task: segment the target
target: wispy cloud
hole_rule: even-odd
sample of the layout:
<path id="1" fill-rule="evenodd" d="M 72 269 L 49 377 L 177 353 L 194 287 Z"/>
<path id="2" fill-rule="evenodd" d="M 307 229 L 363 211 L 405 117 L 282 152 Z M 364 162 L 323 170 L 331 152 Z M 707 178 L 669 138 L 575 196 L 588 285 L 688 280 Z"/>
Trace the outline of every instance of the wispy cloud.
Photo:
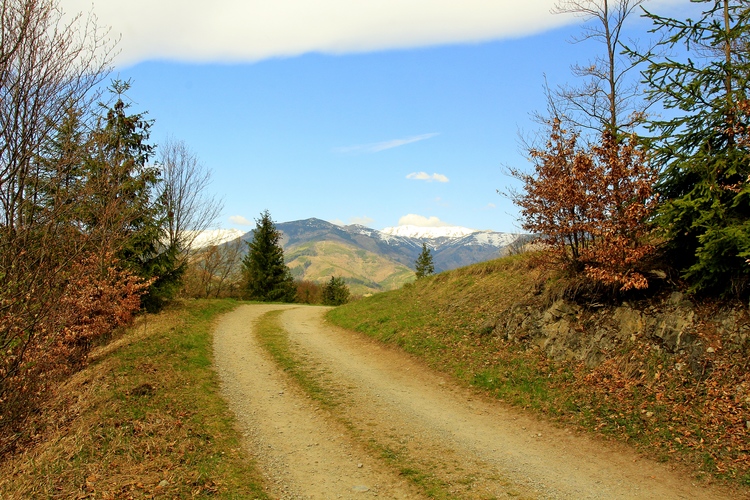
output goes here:
<path id="1" fill-rule="evenodd" d="M 434 173 L 430 175 L 425 172 L 415 172 L 407 175 L 406 178 L 413 180 L 424 180 L 428 182 L 436 181 L 438 182 L 445 183 L 449 182 L 448 176 L 441 174 Z"/>
<path id="2" fill-rule="evenodd" d="M 333 149 L 335 152 L 343 154 L 368 154 L 377 153 L 386 150 L 429 139 L 440 134 L 438 133 L 428 133 L 415 136 L 399 139 L 367 144 L 341 147 Z"/>
<path id="3" fill-rule="evenodd" d="M 255 224 L 253 221 L 249 220 L 245 217 L 240 215 L 234 215 L 229 217 L 230 222 L 231 222 L 238 225 L 247 226 L 251 226 Z"/>

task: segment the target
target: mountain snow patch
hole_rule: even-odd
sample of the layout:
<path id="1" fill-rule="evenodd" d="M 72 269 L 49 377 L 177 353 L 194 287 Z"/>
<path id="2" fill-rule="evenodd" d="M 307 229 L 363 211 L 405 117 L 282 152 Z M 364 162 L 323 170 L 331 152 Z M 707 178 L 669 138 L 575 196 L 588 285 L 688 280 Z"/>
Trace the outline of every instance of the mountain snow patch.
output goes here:
<path id="1" fill-rule="evenodd" d="M 489 231 L 480 231 L 472 234 L 472 236 L 479 244 L 490 245 L 500 247 L 509 245 L 515 241 L 519 236 L 518 234 L 508 233 L 501 233 Z"/>
<path id="2" fill-rule="evenodd" d="M 461 238 L 480 231 L 458 226 L 430 227 L 425 227 L 409 225 L 400 225 L 402 226 L 390 227 L 385 228 L 380 232 L 387 235 L 415 238 L 429 239 L 444 238 Z"/>

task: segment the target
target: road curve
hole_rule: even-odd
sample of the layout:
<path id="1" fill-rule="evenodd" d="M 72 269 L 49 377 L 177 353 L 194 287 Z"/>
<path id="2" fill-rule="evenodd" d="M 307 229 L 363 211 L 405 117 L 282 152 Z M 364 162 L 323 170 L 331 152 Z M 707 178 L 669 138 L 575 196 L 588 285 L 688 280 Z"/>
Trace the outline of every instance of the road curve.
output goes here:
<path id="1" fill-rule="evenodd" d="M 286 499 L 362 498 L 370 494 L 383 498 L 422 498 L 426 489 L 416 478 L 428 477 L 441 488 L 442 494 L 456 498 L 695 499 L 733 498 L 728 491 L 697 484 L 666 465 L 643 459 L 624 445 L 606 443 L 562 429 L 454 384 L 447 376 L 432 371 L 408 355 L 359 334 L 330 325 L 323 320 L 327 308 L 289 305 L 243 305 L 222 318 L 214 334 L 214 357 L 224 393 L 244 433 L 246 445 L 263 470 L 273 496 Z M 254 324 L 266 313 L 283 308 L 280 321 L 297 353 L 310 365 L 319 367 L 328 388 L 336 392 L 343 403 L 330 410 L 320 410 L 271 359 L 254 336 Z M 399 456 L 399 466 L 383 457 Z"/>

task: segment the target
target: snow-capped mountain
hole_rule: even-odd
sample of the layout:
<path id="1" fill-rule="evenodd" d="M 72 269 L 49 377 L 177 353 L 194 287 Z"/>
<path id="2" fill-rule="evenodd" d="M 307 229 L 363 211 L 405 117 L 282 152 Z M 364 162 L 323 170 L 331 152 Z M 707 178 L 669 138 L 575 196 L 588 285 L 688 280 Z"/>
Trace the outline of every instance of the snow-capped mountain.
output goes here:
<path id="1" fill-rule="evenodd" d="M 334 275 L 343 277 L 357 293 L 368 293 L 396 288 L 413 279 L 412 271 L 425 243 L 431 250 L 436 273 L 500 257 L 504 248 L 519 238 L 517 234 L 475 230 L 461 227 L 426 228 L 411 226 L 401 226 L 380 231 L 360 225 L 339 226 L 321 219 L 311 218 L 303 220 L 275 224 L 282 234 L 281 243 L 284 249 L 287 262 L 296 278 L 322 282 Z M 245 240 L 250 240 L 253 236 L 252 231 L 241 236 Z"/>
<path id="2" fill-rule="evenodd" d="M 378 230 L 359 225 L 338 226 L 319 219 L 311 219 L 277 224 L 277 228 L 283 233 L 282 244 L 286 250 L 308 242 L 335 241 L 384 256 L 413 269 L 416 260 L 424 242 L 431 249 L 436 270 L 443 271 L 499 257 L 503 248 L 515 241 L 517 234 L 475 230 L 458 226 L 435 227 L 400 226 Z"/>
<path id="3" fill-rule="evenodd" d="M 460 238 L 479 231 L 477 230 L 456 226 L 430 227 L 424 227 L 409 225 L 403 225 L 394 227 L 387 227 L 380 231 L 382 234 L 423 239 L 448 238 Z"/>

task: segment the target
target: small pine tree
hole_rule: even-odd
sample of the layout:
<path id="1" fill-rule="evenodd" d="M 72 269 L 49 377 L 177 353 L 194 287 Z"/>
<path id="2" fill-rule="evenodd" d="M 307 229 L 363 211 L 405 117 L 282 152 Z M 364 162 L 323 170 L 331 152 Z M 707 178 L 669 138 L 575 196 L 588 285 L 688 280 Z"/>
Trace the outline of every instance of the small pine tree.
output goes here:
<path id="1" fill-rule="evenodd" d="M 416 274 L 417 280 L 427 276 L 434 274 L 434 267 L 433 258 L 430 249 L 426 245 L 426 243 L 423 243 L 423 247 L 421 252 L 415 263 L 416 270 Z"/>
<path id="2" fill-rule="evenodd" d="M 285 265 L 283 250 L 280 244 L 281 232 L 277 230 L 268 210 L 261 213 L 261 218 L 256 220 L 256 225 L 252 241 L 248 242 L 249 251 L 243 260 L 243 272 L 245 280 L 245 295 L 250 299 L 266 301 L 294 302 L 296 293 L 296 288 L 289 268 Z"/>
<path id="3" fill-rule="evenodd" d="M 350 291 L 343 278 L 337 278 L 332 276 L 330 281 L 325 284 L 322 292 L 324 305 L 335 306 L 344 304 L 348 302 L 350 295 Z"/>

